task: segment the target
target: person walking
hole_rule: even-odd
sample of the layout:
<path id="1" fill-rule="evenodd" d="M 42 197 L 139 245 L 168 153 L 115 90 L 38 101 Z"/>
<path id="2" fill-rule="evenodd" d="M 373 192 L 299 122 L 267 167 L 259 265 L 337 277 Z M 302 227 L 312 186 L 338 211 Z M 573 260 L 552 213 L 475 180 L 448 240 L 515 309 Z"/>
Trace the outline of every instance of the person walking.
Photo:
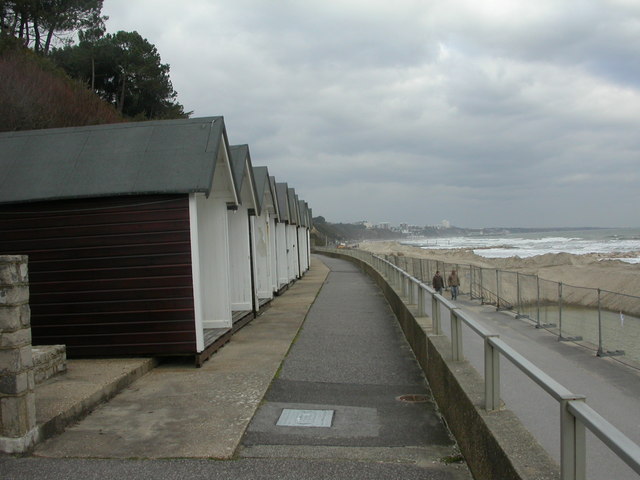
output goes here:
<path id="1" fill-rule="evenodd" d="M 436 292 L 437 293 L 442 294 L 442 293 L 444 286 L 444 281 L 439 271 L 436 271 L 436 272 L 432 280 L 432 286 Z"/>
<path id="2" fill-rule="evenodd" d="M 451 296 L 452 300 L 456 300 L 458 295 L 460 283 L 460 280 L 456 272 L 456 270 L 452 270 L 448 278 L 448 286 L 450 287 L 451 291 Z"/>

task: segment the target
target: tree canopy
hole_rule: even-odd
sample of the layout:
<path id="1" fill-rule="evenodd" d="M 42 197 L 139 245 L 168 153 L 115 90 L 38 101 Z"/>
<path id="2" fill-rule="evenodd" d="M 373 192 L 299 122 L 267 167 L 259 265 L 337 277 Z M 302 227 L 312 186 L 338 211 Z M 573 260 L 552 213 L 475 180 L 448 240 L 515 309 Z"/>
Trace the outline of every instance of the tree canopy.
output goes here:
<path id="1" fill-rule="evenodd" d="M 62 42 L 68 41 L 81 30 L 87 30 L 104 29 L 104 21 L 108 18 L 101 15 L 103 0 L 0 0 L 0 34 L 4 37 L 14 37 L 22 40 L 23 44 L 30 47 L 35 51 L 47 54 L 53 46 L 56 40 Z"/>
<path id="2" fill-rule="evenodd" d="M 177 100 L 177 96 L 169 77 L 169 64 L 163 64 L 155 46 L 136 32 L 120 32 L 105 35 L 105 21 L 109 18 L 101 15 L 103 0 L 0 0 L 0 46 L 18 44 L 31 49 L 36 53 L 50 58 L 71 77 L 81 81 L 101 98 L 116 107 L 118 111 L 127 117 L 138 119 L 184 118 L 190 115 Z"/>
<path id="3" fill-rule="evenodd" d="M 78 45 L 55 49 L 52 54 L 52 59 L 73 77 L 85 81 L 102 98 L 112 104 L 126 116 L 142 118 L 181 118 L 189 116 L 184 111 L 183 106 L 176 101 L 177 96 L 169 77 L 169 65 L 162 63 L 157 49 L 137 32 L 120 31 L 114 34 L 94 35 L 83 32 Z"/>

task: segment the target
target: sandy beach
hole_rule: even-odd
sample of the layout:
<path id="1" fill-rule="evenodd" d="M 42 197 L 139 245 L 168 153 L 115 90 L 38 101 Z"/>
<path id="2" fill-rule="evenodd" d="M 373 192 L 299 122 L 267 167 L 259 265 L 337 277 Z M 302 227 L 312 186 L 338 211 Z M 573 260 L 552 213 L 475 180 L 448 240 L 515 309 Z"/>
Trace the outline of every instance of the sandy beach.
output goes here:
<path id="1" fill-rule="evenodd" d="M 468 264 L 476 266 L 530 274 L 537 274 L 540 278 L 579 287 L 596 288 L 640 297 L 640 264 L 631 264 L 618 260 L 603 260 L 603 256 L 598 254 L 577 255 L 565 253 L 541 255 L 527 258 L 512 257 L 506 258 L 484 258 L 467 249 L 442 250 L 438 249 L 429 250 L 407 245 L 403 245 L 395 241 L 363 241 L 358 245 L 361 249 L 380 254 L 401 254 L 409 257 L 431 259 L 449 263 Z M 636 303 L 639 299 L 629 299 Z"/>

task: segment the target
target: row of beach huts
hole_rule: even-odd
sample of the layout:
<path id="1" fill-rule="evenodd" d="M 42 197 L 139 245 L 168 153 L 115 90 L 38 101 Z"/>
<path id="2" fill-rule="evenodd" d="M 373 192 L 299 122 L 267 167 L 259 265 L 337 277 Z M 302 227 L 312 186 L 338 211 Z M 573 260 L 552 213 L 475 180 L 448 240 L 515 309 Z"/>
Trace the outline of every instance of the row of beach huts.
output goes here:
<path id="1" fill-rule="evenodd" d="M 34 345 L 65 344 L 68 356 L 165 355 L 193 356 L 198 366 L 273 299 L 307 271 L 310 264 L 311 209 L 287 183 L 277 181 L 265 167 L 253 167 L 248 145 L 229 145 L 223 116 L 178 120 L 156 121 L 4 133 L 0 134 L 0 255 L 28 255 L 32 339 Z"/>

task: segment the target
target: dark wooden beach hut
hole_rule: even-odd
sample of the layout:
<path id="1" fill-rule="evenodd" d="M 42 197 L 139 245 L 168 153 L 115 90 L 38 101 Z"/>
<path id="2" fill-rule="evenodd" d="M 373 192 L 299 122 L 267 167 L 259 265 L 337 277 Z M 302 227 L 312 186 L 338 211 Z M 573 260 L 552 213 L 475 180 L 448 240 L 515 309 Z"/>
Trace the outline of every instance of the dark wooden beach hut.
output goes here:
<path id="1" fill-rule="evenodd" d="M 232 174 L 226 128 L 222 116 L 195 119 L 145 122 L 6 133 L 0 134 L 0 254 L 28 254 L 33 344 L 66 344 L 69 356 L 136 355 L 194 355 L 202 360 L 231 326 L 231 306 L 229 287 L 228 209 L 240 203 Z"/>

